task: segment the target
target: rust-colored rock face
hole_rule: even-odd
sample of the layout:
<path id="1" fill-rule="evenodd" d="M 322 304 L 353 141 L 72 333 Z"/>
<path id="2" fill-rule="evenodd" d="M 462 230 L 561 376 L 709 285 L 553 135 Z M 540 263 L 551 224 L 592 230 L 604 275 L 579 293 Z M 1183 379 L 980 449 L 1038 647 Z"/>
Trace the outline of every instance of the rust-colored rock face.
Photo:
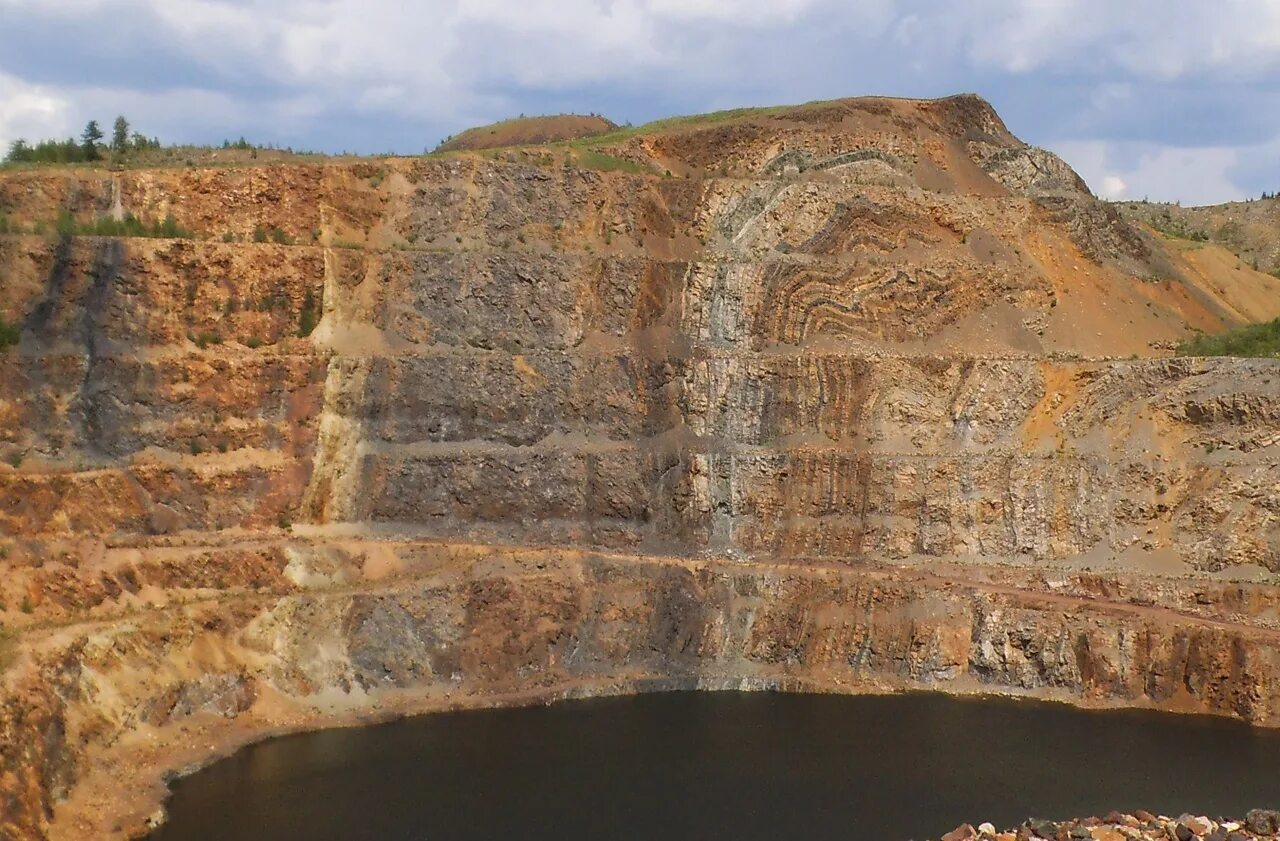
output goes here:
<path id="1" fill-rule="evenodd" d="M 1222 285 L 1096 200 L 1064 162 L 1018 142 L 981 99 L 850 100 L 613 135 L 589 155 L 561 147 L 371 162 L 190 170 L 37 170 L 0 175 L 0 208 L 13 232 L 0 237 L 0 313 L 21 339 L 0 352 L 0 664 L 0 838 L 105 838 L 137 831 L 158 800 L 162 773 L 267 732 L 449 706 L 679 686 L 881 691 L 915 687 L 1031 694 L 1087 704 L 1152 706 L 1280 723 L 1280 366 L 1270 360 L 1168 359 L 1164 349 L 1194 329 L 1221 330 L 1263 305 L 1240 276 Z M 148 223 L 171 216 L 193 239 L 43 236 L 63 210 L 81 222 L 129 211 Z"/>

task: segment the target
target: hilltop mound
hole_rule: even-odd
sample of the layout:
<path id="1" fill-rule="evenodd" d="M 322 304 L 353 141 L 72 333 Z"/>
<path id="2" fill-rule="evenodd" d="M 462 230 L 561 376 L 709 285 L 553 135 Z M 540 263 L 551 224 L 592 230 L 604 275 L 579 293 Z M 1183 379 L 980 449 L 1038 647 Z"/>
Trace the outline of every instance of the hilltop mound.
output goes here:
<path id="1" fill-rule="evenodd" d="M 535 145 L 581 138 L 605 133 L 616 129 L 617 125 L 601 115 L 567 115 L 523 117 L 509 119 L 488 125 L 467 129 L 439 146 L 436 151 L 440 152 L 457 151 L 473 151 L 505 147 Z"/>
<path id="2" fill-rule="evenodd" d="M 1225 247 L 1254 269 L 1280 276 L 1280 198 L 1267 198 L 1198 207 L 1185 207 L 1173 204 L 1129 201 L 1117 203 L 1117 207 L 1129 218 L 1150 226 L 1171 240 L 1181 241 L 1194 249 L 1196 243 L 1212 243 Z"/>
<path id="3" fill-rule="evenodd" d="M 164 794 L 163 774 L 259 734 L 429 709 L 666 687 L 753 687 L 851 692 L 908 688 L 1041 695 L 1093 705 L 1157 706 L 1280 725 L 1280 361 L 1170 357 L 1178 341 L 1275 315 L 1274 277 L 1195 256 L 1096 199 L 1065 161 L 1020 141 L 978 96 L 935 100 L 851 99 L 672 119 L 557 144 L 415 158 L 146 169 L 47 169 L 0 172 L 0 804 L 0 838 L 116 838 L 141 828 Z"/>
<path id="4" fill-rule="evenodd" d="M 1119 202 L 1114 205 L 1125 218 L 1154 234 L 1166 251 L 1176 255 L 1184 277 L 1203 295 L 1223 301 L 1232 311 L 1231 320 L 1245 324 L 1266 321 L 1280 315 L 1280 200 L 1273 198 L 1200 207 L 1144 202 Z"/>

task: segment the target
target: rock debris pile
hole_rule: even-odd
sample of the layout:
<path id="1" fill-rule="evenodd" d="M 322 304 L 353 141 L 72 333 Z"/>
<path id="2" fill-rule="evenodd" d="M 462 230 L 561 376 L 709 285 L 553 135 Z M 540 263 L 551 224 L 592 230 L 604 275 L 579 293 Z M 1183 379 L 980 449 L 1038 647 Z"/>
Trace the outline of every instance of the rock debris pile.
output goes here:
<path id="1" fill-rule="evenodd" d="M 1092 817 L 1062 822 L 1029 818 L 1016 828 L 1000 832 L 989 822 L 975 827 L 967 823 L 941 837 L 941 841 L 1251 841 L 1280 838 L 1280 811 L 1256 809 L 1247 813 L 1243 820 L 1216 819 L 1188 814 L 1173 818 L 1139 810 L 1131 814 L 1113 812 L 1102 818 Z"/>

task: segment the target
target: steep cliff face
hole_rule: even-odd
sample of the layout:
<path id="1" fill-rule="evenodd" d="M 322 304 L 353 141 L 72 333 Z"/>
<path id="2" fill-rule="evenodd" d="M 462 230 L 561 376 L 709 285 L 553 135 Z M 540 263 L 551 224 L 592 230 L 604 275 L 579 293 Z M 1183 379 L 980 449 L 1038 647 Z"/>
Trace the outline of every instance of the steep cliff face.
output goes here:
<path id="1" fill-rule="evenodd" d="M 0 712 L 0 832 L 19 839 L 129 833 L 154 804 L 157 786 L 118 792 L 121 777 L 158 782 L 160 772 L 256 734 L 394 710 L 679 685 L 881 690 L 916 686 L 1031 693 L 1090 703 L 1153 705 L 1280 723 L 1280 368 L 1273 361 L 1162 359 L 1170 341 L 1241 320 L 1237 289 L 1205 284 L 1184 259 L 1097 202 L 1065 163 L 1017 141 L 982 100 L 851 100 L 689 121 L 557 146 L 407 160 L 222 169 L 17 172 L 0 176 L 0 210 L 19 233 L 0 236 L 1 314 L 22 333 L 0 356 L 0 612 L 5 689 Z M 69 235 L 124 211 L 194 233 L 178 240 Z"/>

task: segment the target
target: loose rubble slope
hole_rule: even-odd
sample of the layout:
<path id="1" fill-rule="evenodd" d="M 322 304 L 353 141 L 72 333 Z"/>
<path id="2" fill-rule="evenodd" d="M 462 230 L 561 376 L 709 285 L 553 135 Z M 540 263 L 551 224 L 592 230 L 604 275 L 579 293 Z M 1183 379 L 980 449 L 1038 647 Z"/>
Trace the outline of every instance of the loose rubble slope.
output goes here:
<path id="1" fill-rule="evenodd" d="M 1138 810 L 1133 814 L 1113 812 L 1101 819 L 1095 817 L 1061 822 L 1031 818 L 1015 829 L 999 832 L 988 822 L 975 827 L 966 824 L 943 836 L 941 841 L 1032 841 L 1037 838 L 1046 841 L 1263 841 L 1280 837 L 1280 812 L 1258 809 L 1250 811 L 1243 820 L 1218 819 L 1185 814 L 1175 819 Z"/>

